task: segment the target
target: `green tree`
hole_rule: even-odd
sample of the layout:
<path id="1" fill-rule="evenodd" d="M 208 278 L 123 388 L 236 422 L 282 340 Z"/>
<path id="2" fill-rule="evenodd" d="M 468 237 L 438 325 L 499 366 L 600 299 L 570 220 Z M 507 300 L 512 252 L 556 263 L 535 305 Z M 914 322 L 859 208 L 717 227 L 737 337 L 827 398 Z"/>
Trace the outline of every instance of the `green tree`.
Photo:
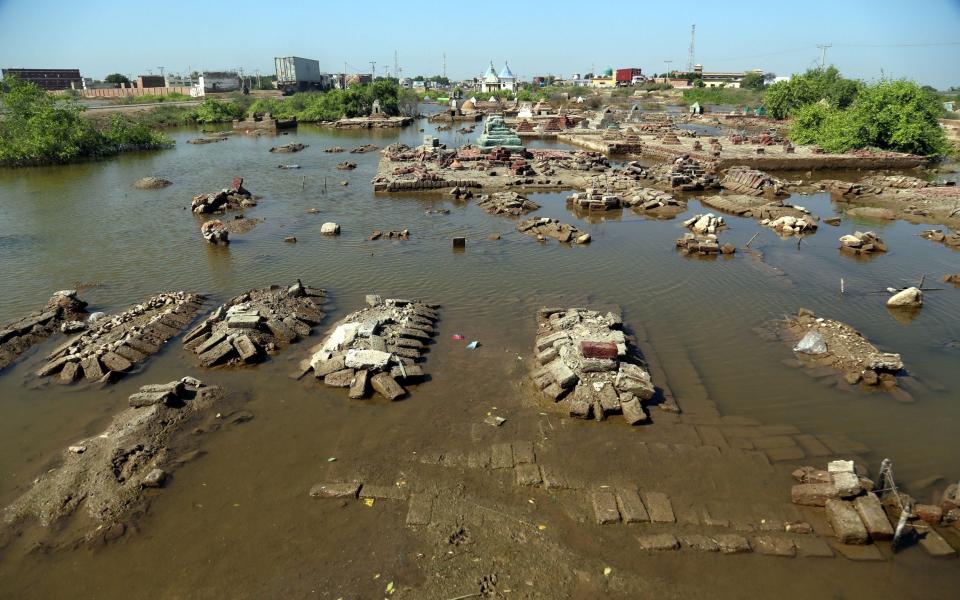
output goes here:
<path id="1" fill-rule="evenodd" d="M 104 80 L 105 82 L 115 84 L 129 84 L 130 82 L 129 78 L 119 73 L 114 73 L 106 76 Z"/>
<path id="2" fill-rule="evenodd" d="M 741 82 L 741 87 L 743 88 L 755 90 L 763 90 L 765 86 L 765 78 L 763 74 L 758 72 L 748 72 L 743 78 Z"/>
<path id="3" fill-rule="evenodd" d="M 692 80 L 692 83 L 693 87 L 700 88 L 704 88 L 705 84 L 703 80 L 699 78 Z"/>

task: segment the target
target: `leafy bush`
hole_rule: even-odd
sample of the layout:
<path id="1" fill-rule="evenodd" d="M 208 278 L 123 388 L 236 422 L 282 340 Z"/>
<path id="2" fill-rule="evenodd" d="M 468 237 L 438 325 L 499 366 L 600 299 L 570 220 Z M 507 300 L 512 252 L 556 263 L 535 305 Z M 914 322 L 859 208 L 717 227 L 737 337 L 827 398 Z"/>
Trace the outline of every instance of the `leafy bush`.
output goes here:
<path id="1" fill-rule="evenodd" d="M 823 100 L 835 108 L 843 109 L 852 104 L 863 85 L 860 81 L 843 78 L 834 66 L 824 69 L 811 69 L 800 75 L 795 75 L 789 80 L 776 83 L 770 86 L 764 95 L 764 104 L 769 114 L 775 118 L 782 119 L 789 117 L 799 108 Z"/>
<path id="2" fill-rule="evenodd" d="M 306 122 L 330 121 L 344 118 L 364 116 L 370 114 L 375 100 L 379 100 L 382 111 L 388 115 L 415 115 L 418 96 L 411 90 L 401 89 L 396 83 L 386 80 L 377 80 L 371 84 L 360 86 L 354 86 L 344 90 L 332 90 L 325 92 L 302 92 L 283 99 L 269 98 L 259 98 L 250 105 L 247 113 L 271 113 L 274 117 L 283 118 L 296 117 L 298 121 Z"/>
<path id="3" fill-rule="evenodd" d="M 122 151 L 163 147 L 172 144 L 166 137 L 141 125 L 135 125 L 119 116 L 115 116 L 104 130 L 98 129 L 93 121 L 82 116 L 83 108 L 75 98 L 53 96 L 31 83 L 8 77 L 5 81 L 6 90 L 0 91 L 0 103 L 7 111 L 0 123 L 0 164 L 11 166 L 38 164 L 63 163 L 81 159 L 116 154 Z"/>
<path id="4" fill-rule="evenodd" d="M 761 99 L 761 95 L 757 92 L 753 90 L 735 88 L 703 87 L 695 87 L 683 90 L 683 99 L 686 104 L 698 103 L 703 104 L 743 105 L 758 104 Z"/>
<path id="5" fill-rule="evenodd" d="M 799 107 L 795 111 L 789 137 L 797 144 L 816 144 L 831 152 L 843 152 L 857 148 L 876 148 L 929 156 L 946 154 L 950 149 L 938 120 L 942 112 L 942 106 L 937 97 L 914 83 L 904 80 L 885 80 L 862 88 L 851 105 L 845 109 L 837 108 L 825 100 Z"/>
<path id="6" fill-rule="evenodd" d="M 191 120 L 204 124 L 229 122 L 236 118 L 242 118 L 244 111 L 234 103 L 207 97 L 202 103 L 193 110 L 190 116 Z"/>

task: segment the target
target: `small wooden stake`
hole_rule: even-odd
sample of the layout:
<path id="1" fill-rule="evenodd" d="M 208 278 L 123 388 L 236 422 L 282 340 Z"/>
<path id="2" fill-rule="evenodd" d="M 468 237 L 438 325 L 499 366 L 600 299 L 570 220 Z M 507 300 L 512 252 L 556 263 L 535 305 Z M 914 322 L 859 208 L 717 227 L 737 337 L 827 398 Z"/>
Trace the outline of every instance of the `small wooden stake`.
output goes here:
<path id="1" fill-rule="evenodd" d="M 752 236 L 745 246 L 745 247 L 749 247 L 752 242 L 759 234 L 759 231 Z"/>

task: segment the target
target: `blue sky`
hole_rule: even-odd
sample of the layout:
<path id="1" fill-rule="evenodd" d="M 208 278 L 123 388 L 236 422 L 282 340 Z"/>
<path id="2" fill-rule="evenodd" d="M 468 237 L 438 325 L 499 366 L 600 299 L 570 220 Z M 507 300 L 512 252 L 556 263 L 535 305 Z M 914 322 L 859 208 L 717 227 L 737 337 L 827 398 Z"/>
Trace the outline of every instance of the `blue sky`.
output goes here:
<path id="1" fill-rule="evenodd" d="M 324 70 L 369 73 L 371 60 L 392 70 L 395 49 L 404 75 L 441 73 L 444 52 L 450 78 L 479 76 L 492 58 L 499 69 L 506 59 L 515 73 L 525 78 L 541 74 L 567 75 L 607 67 L 639 66 L 647 73 L 664 71 L 668 59 L 674 69 L 686 66 L 691 24 L 697 24 L 696 59 L 707 71 L 760 68 L 783 76 L 818 64 L 820 52 L 815 45 L 832 42 L 826 59 L 847 75 L 870 80 L 883 76 L 903 77 L 940 87 L 960 84 L 960 0 L 846 0 L 791 2 L 698 1 L 646 2 L 637 1 L 489 0 L 480 2 L 400 0 L 311 1 L 171 0 L 144 2 L 137 0 L 0 0 L 0 67 L 80 68 L 83 75 L 99 78 L 112 72 L 136 75 L 166 67 L 167 72 L 237 68 L 273 73 L 273 57 L 293 55 L 319 59 Z"/>

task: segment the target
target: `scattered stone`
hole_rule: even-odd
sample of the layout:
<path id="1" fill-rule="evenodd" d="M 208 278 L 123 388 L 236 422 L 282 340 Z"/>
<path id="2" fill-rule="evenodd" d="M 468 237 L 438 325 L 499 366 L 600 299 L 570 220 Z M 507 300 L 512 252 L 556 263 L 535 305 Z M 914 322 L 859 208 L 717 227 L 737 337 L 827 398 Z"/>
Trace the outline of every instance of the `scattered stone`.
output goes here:
<path id="1" fill-rule="evenodd" d="M 366 153 L 375 151 L 380 150 L 378 146 L 371 144 L 365 144 L 351 149 L 349 153 Z"/>
<path id="2" fill-rule="evenodd" d="M 735 534 L 719 534 L 712 537 L 723 554 L 734 554 L 747 553 L 751 552 L 751 547 L 749 541 L 743 536 Z"/>
<path id="3" fill-rule="evenodd" d="M 936 229 L 938 230 L 925 230 L 919 235 L 926 239 L 944 244 L 948 247 L 956 249 L 960 249 L 960 229 L 951 233 L 944 234 L 942 230 Z"/>
<path id="4" fill-rule="evenodd" d="M 345 151 L 345 149 L 339 146 L 335 146 L 324 149 L 323 152 L 328 153 L 341 153 Z"/>
<path id="5" fill-rule="evenodd" d="M 297 243 L 297 238 L 294 236 L 288 236 L 283 239 L 284 242 L 289 243 Z"/>
<path id="6" fill-rule="evenodd" d="M 392 401 L 407 395 L 403 385 L 414 384 L 423 380 L 425 375 L 421 366 L 416 364 L 435 330 L 435 324 L 439 317 L 436 306 L 402 299 L 385 299 L 372 294 L 366 297 L 367 307 L 348 315 L 336 324 L 322 343 L 312 349 L 306 372 L 313 371 L 317 378 L 323 377 L 325 384 L 351 388 L 351 398 L 359 399 L 365 396 L 368 386 L 357 383 L 356 377 L 368 378 L 370 387 L 384 398 Z"/>
<path id="7" fill-rule="evenodd" d="M 678 239 L 675 244 L 681 251 L 684 255 L 714 256 L 721 254 L 731 254 L 735 252 L 735 247 L 726 243 L 722 248 L 718 241 L 716 234 L 699 235 L 691 233 L 685 233 L 684 236 Z"/>
<path id="8" fill-rule="evenodd" d="M 809 506 L 825 506 L 826 502 L 831 499 L 839 499 L 839 494 L 832 483 L 804 483 L 793 486 L 791 492 L 791 499 L 794 504 Z"/>
<path id="9" fill-rule="evenodd" d="M 520 216 L 526 213 L 539 209 L 540 205 L 515 192 L 498 192 L 491 194 L 484 194 L 477 200 L 477 205 L 489 214 L 499 215 Z"/>
<path id="10" fill-rule="evenodd" d="M 427 525 L 430 523 L 432 515 L 433 498 L 424 494 L 418 494 L 410 496 L 408 512 L 406 519 L 406 526 Z"/>
<path id="11" fill-rule="evenodd" d="M 159 177 L 147 176 L 136 181 L 133 185 L 135 188 L 142 189 L 161 189 L 166 187 L 172 185 L 171 181 Z"/>
<path id="12" fill-rule="evenodd" d="M 616 496 L 612 492 L 606 491 L 598 491 L 593 494 L 593 504 L 596 522 L 601 525 L 606 524 L 615 523 L 620 521 L 620 514 L 618 509 Z"/>
<path id="13" fill-rule="evenodd" d="M 529 236 L 534 237 L 541 241 L 547 237 L 551 237 L 562 243 L 569 243 L 573 244 L 582 243 L 580 239 L 583 233 L 574 226 L 560 222 L 556 219 L 552 219 L 545 217 L 535 217 L 519 222 L 516 230 Z"/>
<path id="14" fill-rule="evenodd" d="M 542 476 L 539 465 L 535 464 L 527 463 L 525 464 L 517 464 L 515 468 L 517 484 L 523 486 L 534 486 L 542 484 Z"/>
<path id="15" fill-rule="evenodd" d="M 538 389 L 574 416 L 582 418 L 594 417 L 601 420 L 612 414 L 622 414 L 630 425 L 647 421 L 648 417 L 641 403 L 652 399 L 655 392 L 649 373 L 637 362 L 636 353 L 630 353 L 620 318 L 610 313 L 604 314 L 586 309 L 575 308 L 571 309 L 546 309 L 538 312 L 538 327 L 535 349 L 540 367 L 530 374 Z"/>
<path id="16" fill-rule="evenodd" d="M 143 479 L 141 483 L 142 487 L 147 488 L 161 488 L 165 483 L 167 478 L 167 474 L 163 469 L 155 468 L 148 473 Z"/>
<path id="17" fill-rule="evenodd" d="M 301 151 L 309 146 L 299 143 L 291 143 L 279 146 L 271 147 L 268 152 L 275 153 L 293 153 Z"/>
<path id="18" fill-rule="evenodd" d="M 644 503 L 648 510 L 650 520 L 654 523 L 675 523 L 676 519 L 670 499 L 664 494 L 659 492 L 648 492 L 643 495 Z"/>
<path id="19" fill-rule="evenodd" d="M 793 539 L 770 536 L 757 536 L 753 538 L 752 548 L 758 553 L 771 556 L 792 557 L 796 556 L 796 548 Z"/>
<path id="20" fill-rule="evenodd" d="M 920 544 L 932 557 L 939 558 L 956 558 L 957 552 L 933 527 L 929 527 L 920 537 Z"/>
<path id="21" fill-rule="evenodd" d="M 352 170 L 357 167 L 356 163 L 351 162 L 347 161 L 344 161 L 337 164 L 336 167 L 339 170 Z"/>
<path id="22" fill-rule="evenodd" d="M 722 228 L 726 227 L 723 217 L 716 216 L 712 213 L 698 214 L 683 222 L 684 227 L 688 228 L 695 234 L 701 235 L 710 234 L 716 234 Z"/>
<path id="23" fill-rule="evenodd" d="M 787 183 L 763 172 L 743 166 L 735 166 L 727 170 L 721 182 L 722 187 L 726 190 L 739 194 L 758 196 L 762 195 L 775 196 L 786 194 Z"/>
<path id="24" fill-rule="evenodd" d="M 321 234 L 326 235 L 340 235 L 340 227 L 337 223 L 333 222 L 325 222 L 321 227 Z"/>
<path id="25" fill-rule="evenodd" d="M 248 291 L 230 300 L 213 311 L 202 322 L 185 334 L 183 341 L 186 348 L 198 355 L 199 362 L 206 367 L 259 363 L 302 337 L 310 335 L 312 326 L 319 324 L 324 318 L 323 307 L 326 301 L 326 290 L 304 286 L 299 280 L 289 288 L 277 285 Z"/>
<path id="26" fill-rule="evenodd" d="M 893 538 L 894 532 L 893 528 L 886 515 L 879 499 L 874 493 L 868 492 L 867 494 L 856 498 L 854 501 L 854 506 L 862 521 L 871 539 L 875 541 L 888 540 Z"/>
<path id="27" fill-rule="evenodd" d="M 860 232 L 858 231 L 853 234 L 844 235 L 839 238 L 840 244 L 840 249 L 855 254 L 871 254 L 875 253 L 886 252 L 887 248 L 886 244 L 873 232 Z"/>
<path id="28" fill-rule="evenodd" d="M 896 293 L 889 298 L 886 303 L 887 307 L 904 308 L 918 308 L 922 306 L 923 302 L 923 293 L 918 287 L 909 287 Z"/>
<path id="29" fill-rule="evenodd" d="M 617 494 L 618 508 L 624 523 L 650 522 L 650 517 L 637 491 L 632 489 L 619 490 Z"/>
<path id="30" fill-rule="evenodd" d="M 215 245 L 220 244 L 224 245 L 229 244 L 229 233 L 226 227 L 221 220 L 213 220 L 205 221 L 200 228 L 201 235 L 207 242 Z"/>
<path id="31" fill-rule="evenodd" d="M 410 232 L 406 229 L 398 231 L 389 231 L 385 232 L 378 230 L 373 231 L 369 239 L 371 241 L 382 239 L 405 240 L 409 239 Z"/>
<path id="32" fill-rule="evenodd" d="M 683 547 L 702 552 L 718 552 L 720 548 L 716 541 L 706 536 L 697 534 L 679 536 L 679 541 Z"/>

